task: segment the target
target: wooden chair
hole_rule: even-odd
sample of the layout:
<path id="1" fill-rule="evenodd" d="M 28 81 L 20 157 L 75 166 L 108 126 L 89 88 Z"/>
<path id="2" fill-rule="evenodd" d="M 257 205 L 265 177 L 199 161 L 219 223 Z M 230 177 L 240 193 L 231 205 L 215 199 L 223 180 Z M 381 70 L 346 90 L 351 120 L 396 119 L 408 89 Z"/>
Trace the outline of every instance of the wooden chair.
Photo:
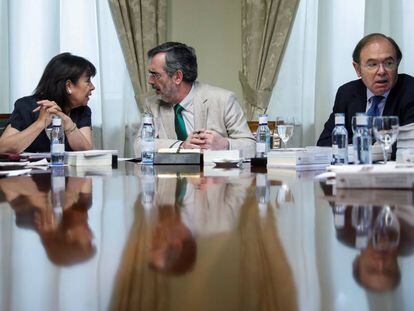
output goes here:
<path id="1" fill-rule="evenodd" d="M 279 137 L 275 131 L 276 123 L 276 121 L 268 121 L 268 126 L 270 130 L 271 134 L 271 140 L 270 147 L 273 149 L 281 148 L 281 141 Z M 259 123 L 258 125 L 258 121 L 247 121 L 248 123 L 248 125 L 254 137 L 256 137 L 256 133 Z"/>
<path id="2" fill-rule="evenodd" d="M 247 121 L 249 127 L 252 133 L 255 134 L 257 130 L 259 123 L 258 125 L 258 121 Z M 274 132 L 275 126 L 276 121 L 268 121 L 268 126 L 272 134 Z"/>

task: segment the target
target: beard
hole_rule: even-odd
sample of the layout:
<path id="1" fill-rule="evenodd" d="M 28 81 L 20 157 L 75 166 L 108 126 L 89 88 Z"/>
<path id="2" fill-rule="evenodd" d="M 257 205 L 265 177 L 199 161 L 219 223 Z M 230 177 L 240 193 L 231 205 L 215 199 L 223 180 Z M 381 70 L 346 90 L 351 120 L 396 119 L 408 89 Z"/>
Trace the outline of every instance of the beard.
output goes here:
<path id="1" fill-rule="evenodd" d="M 172 83 L 169 83 L 165 85 L 162 91 L 161 90 L 156 88 L 157 94 L 157 98 L 167 103 L 172 104 L 176 104 L 177 91 Z"/>

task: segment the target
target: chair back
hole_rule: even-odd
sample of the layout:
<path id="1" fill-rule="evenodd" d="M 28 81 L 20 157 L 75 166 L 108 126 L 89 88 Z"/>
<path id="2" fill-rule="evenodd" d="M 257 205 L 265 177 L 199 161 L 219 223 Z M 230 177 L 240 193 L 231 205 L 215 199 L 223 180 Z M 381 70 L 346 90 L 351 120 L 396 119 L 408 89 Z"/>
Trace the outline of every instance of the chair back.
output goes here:
<path id="1" fill-rule="evenodd" d="M 0 136 L 1 136 L 4 130 L 8 124 L 9 120 L 11 116 L 11 114 L 1 113 L 0 114 Z"/>

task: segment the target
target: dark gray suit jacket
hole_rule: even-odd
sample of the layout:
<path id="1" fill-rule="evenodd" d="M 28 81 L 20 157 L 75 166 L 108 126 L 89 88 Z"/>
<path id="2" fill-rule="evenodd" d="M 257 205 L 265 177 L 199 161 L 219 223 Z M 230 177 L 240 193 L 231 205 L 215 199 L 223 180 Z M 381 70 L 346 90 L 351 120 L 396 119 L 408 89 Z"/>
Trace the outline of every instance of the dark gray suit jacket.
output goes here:
<path id="1" fill-rule="evenodd" d="M 366 87 L 360 78 L 343 85 L 338 89 L 335 100 L 333 111 L 324 126 L 324 128 L 317 142 L 317 146 L 332 146 L 332 141 L 331 134 L 335 124 L 335 113 L 345 113 L 345 126 L 348 132 L 348 137 L 349 143 L 352 143 L 352 130 L 351 123 L 352 117 L 358 112 L 365 112 L 367 100 Z M 399 74 L 396 85 L 391 90 L 387 98 L 383 113 L 384 116 L 399 116 L 400 126 L 414 122 L 414 77 L 404 74 Z"/>

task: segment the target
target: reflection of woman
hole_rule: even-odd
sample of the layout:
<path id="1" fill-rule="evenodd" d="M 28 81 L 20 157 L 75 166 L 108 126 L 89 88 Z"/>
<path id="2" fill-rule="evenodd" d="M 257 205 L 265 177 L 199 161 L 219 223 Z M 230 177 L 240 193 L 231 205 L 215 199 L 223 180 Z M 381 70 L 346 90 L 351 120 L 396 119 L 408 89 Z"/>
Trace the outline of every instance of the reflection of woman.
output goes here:
<path id="1" fill-rule="evenodd" d="M 48 152 L 50 148 L 50 142 L 44 130 L 45 126 L 51 123 L 50 115 L 57 115 L 61 117 L 66 138 L 65 143 L 66 150 L 87 150 L 92 148 L 91 117 L 91 110 L 87 105 L 89 97 L 94 89 L 91 79 L 96 73 L 94 65 L 84 58 L 67 53 L 63 53 L 54 57 L 47 65 L 33 95 L 21 98 L 16 101 L 10 122 L 0 139 L 0 152 L 20 153 L 24 151 L 31 152 Z"/>
<path id="2" fill-rule="evenodd" d="M 14 210 L 16 215 L 16 225 L 20 227 L 32 228 L 37 231 L 45 248 L 47 255 L 52 262 L 58 265 L 70 265 L 87 260 L 95 254 L 96 250 L 92 242 L 93 236 L 88 224 L 88 210 L 92 202 L 92 185 L 90 179 L 71 177 L 67 177 L 64 205 L 61 222 L 57 219 L 51 202 L 51 184 L 50 175 L 46 174 L 38 174 L 31 177 L 24 176 L 2 179 L 0 181 L 0 188 L 4 193 L 6 199 Z"/>

